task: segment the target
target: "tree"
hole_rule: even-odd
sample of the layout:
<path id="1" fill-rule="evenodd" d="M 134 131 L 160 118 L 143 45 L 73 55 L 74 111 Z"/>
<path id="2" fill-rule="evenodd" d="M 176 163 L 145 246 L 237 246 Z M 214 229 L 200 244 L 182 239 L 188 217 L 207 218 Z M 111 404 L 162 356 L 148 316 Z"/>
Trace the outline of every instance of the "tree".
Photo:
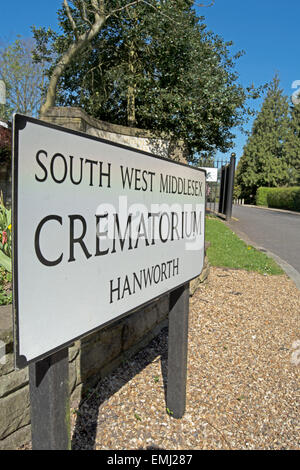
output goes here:
<path id="1" fill-rule="evenodd" d="M 60 78 L 68 66 L 76 56 L 89 45 L 103 27 L 107 20 L 116 13 L 139 3 L 149 3 L 144 0 L 125 1 L 119 0 L 109 2 L 111 8 L 107 9 L 107 1 L 103 0 L 72 0 L 73 7 L 69 4 L 68 0 L 63 1 L 64 8 L 63 12 L 66 16 L 72 31 L 73 38 L 69 42 L 70 36 L 65 38 L 56 36 L 58 43 L 55 48 L 60 49 L 61 53 L 54 68 L 52 69 L 48 88 L 45 101 L 41 109 L 43 115 L 55 102 L 57 86 Z M 45 29 L 34 30 L 35 38 L 42 39 L 43 45 L 45 45 L 45 38 L 55 37 L 52 31 L 48 30 L 46 34 Z"/>
<path id="2" fill-rule="evenodd" d="M 197 160 L 197 166 L 202 167 L 207 167 L 214 168 L 215 166 L 215 153 L 213 152 L 202 152 L 198 155 Z"/>
<path id="3" fill-rule="evenodd" d="M 237 184 L 241 186 L 242 197 L 249 199 L 250 195 L 254 196 L 258 187 L 262 186 L 271 187 L 281 186 L 287 183 L 289 179 L 288 165 L 284 148 L 289 132 L 290 122 L 288 98 L 283 93 L 279 86 L 279 77 L 276 75 L 269 86 L 267 94 L 261 109 L 253 123 L 251 134 L 244 148 L 243 156 L 241 157 L 236 177 Z"/>
<path id="4" fill-rule="evenodd" d="M 242 123 L 248 111 L 246 104 L 247 97 L 255 95 L 256 89 L 246 90 L 237 84 L 237 75 L 234 71 L 235 62 L 241 54 L 232 57 L 230 53 L 231 43 L 226 43 L 219 37 L 207 31 L 202 17 L 197 17 L 191 0 L 156 0 L 127 2 L 119 0 L 109 1 L 109 11 L 105 11 L 108 3 L 89 0 L 73 1 L 73 7 L 65 0 L 63 9 L 59 11 L 59 19 L 63 32 L 59 35 L 41 28 L 33 30 L 37 41 L 36 60 L 46 59 L 57 55 L 54 65 L 49 68 L 50 83 L 42 113 L 55 104 L 83 107 L 91 116 L 114 123 L 133 126 L 150 130 L 169 139 L 184 140 L 191 158 L 199 151 L 211 152 L 217 150 L 225 151 L 232 147 L 232 128 Z"/>
<path id="5" fill-rule="evenodd" d="M 0 79 L 0 119 L 5 120 L 3 121 L 9 120 L 12 110 L 9 107 L 6 100 L 6 85 L 4 81 L 5 80 Z"/>
<path id="6" fill-rule="evenodd" d="M 0 78 L 6 83 L 6 105 L 2 105 L 1 114 L 2 118 L 7 119 L 11 117 L 12 112 L 17 112 L 34 116 L 38 115 L 41 104 L 41 93 L 44 82 L 44 76 L 43 63 L 34 63 L 32 59 L 32 52 L 34 47 L 34 43 L 32 39 L 22 39 L 19 35 L 14 43 L 6 47 L 2 48 L 0 56 Z"/>
<path id="7" fill-rule="evenodd" d="M 288 167 L 288 172 L 289 178 L 288 183 L 290 186 L 300 184 L 300 103 L 294 105 L 291 109 L 291 117 L 289 131 L 287 138 L 284 144 L 284 151 L 285 157 Z"/>

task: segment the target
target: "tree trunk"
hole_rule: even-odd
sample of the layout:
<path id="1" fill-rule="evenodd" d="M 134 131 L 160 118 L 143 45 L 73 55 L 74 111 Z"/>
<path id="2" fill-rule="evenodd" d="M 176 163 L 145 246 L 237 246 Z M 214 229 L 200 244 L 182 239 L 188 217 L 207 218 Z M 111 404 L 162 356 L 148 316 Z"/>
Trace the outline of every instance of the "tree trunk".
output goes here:
<path id="1" fill-rule="evenodd" d="M 132 78 L 132 83 L 128 86 L 127 97 L 127 123 L 129 127 L 135 127 L 136 125 L 136 117 L 135 100 L 136 88 L 134 84 L 134 76 L 135 68 L 134 64 L 135 58 L 135 53 L 133 43 L 130 48 L 129 57 L 129 71 L 131 72 Z"/>
<path id="2" fill-rule="evenodd" d="M 106 18 L 97 14 L 96 14 L 94 23 L 91 27 L 89 31 L 81 35 L 76 42 L 72 44 L 69 48 L 63 55 L 54 69 L 50 79 L 45 101 L 41 108 L 40 113 L 42 117 L 46 113 L 49 108 L 55 106 L 56 91 L 58 82 L 61 76 L 74 57 L 91 42 L 92 39 L 96 36 L 103 26 Z"/>

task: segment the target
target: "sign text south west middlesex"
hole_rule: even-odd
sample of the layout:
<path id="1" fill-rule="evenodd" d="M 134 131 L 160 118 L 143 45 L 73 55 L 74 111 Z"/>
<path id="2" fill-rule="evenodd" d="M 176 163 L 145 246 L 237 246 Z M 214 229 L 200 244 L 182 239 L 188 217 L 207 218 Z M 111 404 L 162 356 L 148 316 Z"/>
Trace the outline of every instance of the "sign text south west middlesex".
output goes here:
<path id="1" fill-rule="evenodd" d="M 16 361 L 18 366 L 45 356 L 122 315 L 181 285 L 199 275 L 203 269 L 204 249 L 205 173 L 198 169 L 126 147 L 17 115 L 14 124 L 14 246 Z"/>

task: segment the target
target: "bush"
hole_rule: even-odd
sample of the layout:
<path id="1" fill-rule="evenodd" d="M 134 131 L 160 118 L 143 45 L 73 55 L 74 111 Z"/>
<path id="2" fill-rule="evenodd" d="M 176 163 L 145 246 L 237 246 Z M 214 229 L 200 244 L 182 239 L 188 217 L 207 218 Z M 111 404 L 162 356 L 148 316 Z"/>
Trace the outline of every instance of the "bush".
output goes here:
<path id="1" fill-rule="evenodd" d="M 234 185 L 233 194 L 233 198 L 234 200 L 242 198 L 241 197 L 242 192 L 241 190 L 241 186 L 236 184 Z"/>
<path id="2" fill-rule="evenodd" d="M 300 187 L 292 187 L 290 188 L 276 188 L 276 190 L 268 193 L 267 198 L 268 206 L 270 207 L 286 209 L 297 211 L 300 211 Z"/>
<path id="3" fill-rule="evenodd" d="M 12 274 L 4 269 L 4 268 L 0 266 L 0 305 L 7 305 L 11 303 L 12 303 Z"/>
<path id="4" fill-rule="evenodd" d="M 0 199 L 0 266 L 4 267 L 7 271 L 11 272 L 12 269 L 11 254 L 11 210 L 6 209 L 3 202 L 3 196 L 1 192 Z"/>
<path id="5" fill-rule="evenodd" d="M 266 188 L 262 187 L 258 188 L 256 196 L 256 204 L 270 207 L 274 208 L 278 208 L 297 211 L 300 211 L 300 187 L 280 188 Z"/>
<path id="6" fill-rule="evenodd" d="M 0 163 L 2 164 L 11 160 L 11 130 L 5 127 L 3 127 L 0 123 Z"/>
<path id="7" fill-rule="evenodd" d="M 256 196 L 256 205 L 261 206 L 268 206 L 268 202 L 267 198 L 268 194 L 274 190 L 274 189 L 276 190 L 278 188 L 261 187 L 257 189 Z"/>

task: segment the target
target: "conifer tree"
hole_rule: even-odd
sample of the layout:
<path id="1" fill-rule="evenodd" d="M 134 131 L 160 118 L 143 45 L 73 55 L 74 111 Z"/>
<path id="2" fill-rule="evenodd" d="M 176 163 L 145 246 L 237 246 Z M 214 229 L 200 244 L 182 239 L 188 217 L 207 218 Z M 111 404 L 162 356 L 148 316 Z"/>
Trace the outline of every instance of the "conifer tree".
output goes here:
<path id="1" fill-rule="evenodd" d="M 300 184 L 300 103 L 291 108 L 291 114 L 290 131 L 288 134 L 284 147 L 284 151 L 285 157 L 288 167 L 288 174 L 289 178 L 288 183 L 289 186 L 298 185 Z"/>
<path id="2" fill-rule="evenodd" d="M 277 74 L 270 84 L 266 97 L 258 114 L 254 122 L 251 134 L 244 148 L 244 153 L 240 160 L 239 170 L 236 179 L 241 188 L 243 197 L 249 200 L 250 196 L 254 197 L 256 193 L 257 188 L 261 186 L 270 187 L 282 186 L 288 183 L 289 179 L 289 165 L 287 159 L 285 146 L 290 132 L 290 120 L 288 99 L 280 88 Z"/>

